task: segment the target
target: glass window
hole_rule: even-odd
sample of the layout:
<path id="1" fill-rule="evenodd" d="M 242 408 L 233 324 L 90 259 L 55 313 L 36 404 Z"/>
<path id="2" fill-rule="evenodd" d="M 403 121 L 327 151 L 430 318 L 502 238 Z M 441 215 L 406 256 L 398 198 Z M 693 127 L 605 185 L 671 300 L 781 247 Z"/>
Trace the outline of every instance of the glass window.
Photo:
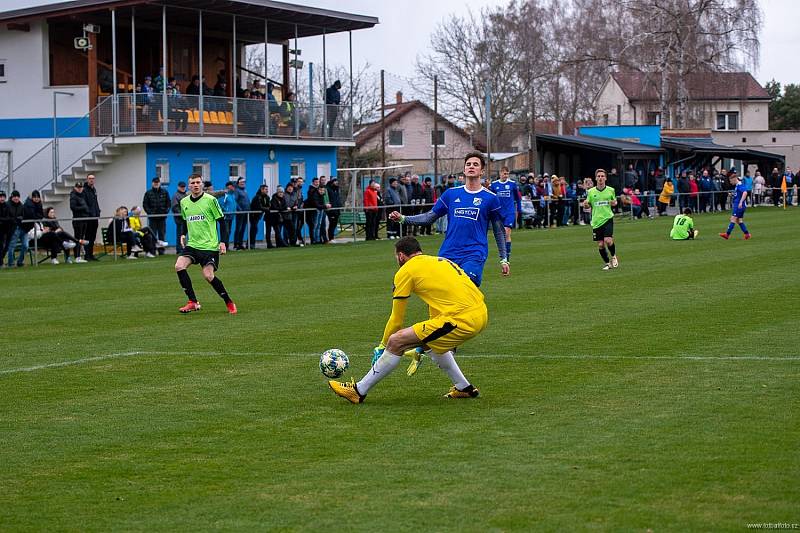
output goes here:
<path id="1" fill-rule="evenodd" d="M 246 177 L 246 169 L 245 162 L 240 160 L 233 160 L 229 165 L 229 175 L 230 179 L 235 180 L 241 177 Z"/>
<path id="2" fill-rule="evenodd" d="M 646 125 L 661 125 L 661 112 L 648 112 L 646 118 Z"/>
<path id="3" fill-rule="evenodd" d="M 301 177 L 305 178 L 305 161 L 293 161 L 290 165 L 290 177 Z"/>
<path id="4" fill-rule="evenodd" d="M 739 112 L 717 112 L 716 130 L 739 130 L 738 120 Z"/>
<path id="5" fill-rule="evenodd" d="M 194 160 L 192 167 L 192 174 L 199 174 L 206 181 L 211 180 L 210 166 L 210 162 L 207 160 Z"/>
<path id="6" fill-rule="evenodd" d="M 162 183 L 167 184 L 169 183 L 170 171 L 169 160 L 156 160 L 155 177 L 159 178 Z"/>
<path id="7" fill-rule="evenodd" d="M 441 130 L 431 131 L 431 145 L 445 146 L 445 131 L 440 129 Z"/>
<path id="8" fill-rule="evenodd" d="M 5 66 L 6 60 L 4 59 L 0 59 L 0 83 L 8 81 L 6 79 L 6 71 Z"/>
<path id="9" fill-rule="evenodd" d="M 389 130 L 389 138 L 388 142 L 389 146 L 404 146 L 403 131 L 401 130 Z"/>

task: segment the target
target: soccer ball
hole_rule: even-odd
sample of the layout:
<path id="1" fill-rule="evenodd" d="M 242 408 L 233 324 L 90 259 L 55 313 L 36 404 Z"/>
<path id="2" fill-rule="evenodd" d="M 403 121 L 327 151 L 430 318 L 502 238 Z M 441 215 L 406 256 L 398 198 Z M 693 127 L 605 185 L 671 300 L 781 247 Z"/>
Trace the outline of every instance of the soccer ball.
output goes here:
<path id="1" fill-rule="evenodd" d="M 337 378 L 343 374 L 347 369 L 349 365 L 349 360 L 347 355 L 342 350 L 336 349 L 328 349 L 321 356 L 319 366 L 322 374 L 329 378 Z"/>

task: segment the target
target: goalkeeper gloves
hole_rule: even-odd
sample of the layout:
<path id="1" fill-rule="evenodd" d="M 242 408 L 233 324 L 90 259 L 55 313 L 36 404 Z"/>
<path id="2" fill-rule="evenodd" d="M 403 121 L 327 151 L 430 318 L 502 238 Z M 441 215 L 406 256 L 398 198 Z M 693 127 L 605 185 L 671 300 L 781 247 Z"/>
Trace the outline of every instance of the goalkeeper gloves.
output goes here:
<path id="1" fill-rule="evenodd" d="M 422 363 L 422 359 L 424 352 L 421 346 L 413 349 L 405 351 L 403 355 L 412 358 L 412 360 L 407 369 L 407 375 L 412 376 L 415 374 Z"/>

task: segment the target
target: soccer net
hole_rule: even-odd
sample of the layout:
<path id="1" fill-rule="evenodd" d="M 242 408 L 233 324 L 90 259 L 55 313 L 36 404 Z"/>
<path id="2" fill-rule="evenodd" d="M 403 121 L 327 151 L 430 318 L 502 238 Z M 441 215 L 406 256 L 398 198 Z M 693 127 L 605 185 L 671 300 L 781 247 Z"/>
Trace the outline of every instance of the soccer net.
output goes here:
<path id="1" fill-rule="evenodd" d="M 381 190 L 384 191 L 388 185 L 388 179 L 394 175 L 400 174 L 412 168 L 411 164 L 397 165 L 374 167 L 365 167 L 337 168 L 337 176 L 339 179 L 343 205 L 346 207 L 359 207 L 363 206 L 363 193 L 365 185 L 372 179 L 381 183 Z"/>

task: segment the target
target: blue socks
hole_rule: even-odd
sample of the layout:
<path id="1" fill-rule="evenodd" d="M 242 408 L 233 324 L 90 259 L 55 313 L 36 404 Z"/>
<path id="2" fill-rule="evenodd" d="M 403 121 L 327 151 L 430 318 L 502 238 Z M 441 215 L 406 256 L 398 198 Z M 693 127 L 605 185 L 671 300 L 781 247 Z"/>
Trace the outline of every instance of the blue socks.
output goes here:
<path id="1" fill-rule="evenodd" d="M 735 226 L 735 223 L 731 222 L 730 222 L 726 232 L 729 236 L 731 234 Z"/>
<path id="2" fill-rule="evenodd" d="M 506 242 L 507 259 L 510 261 L 511 250 L 512 248 L 512 243 L 510 242 Z"/>
<path id="3" fill-rule="evenodd" d="M 747 228 L 743 221 L 738 224 L 743 233 L 747 234 L 748 233 L 749 233 Z"/>

